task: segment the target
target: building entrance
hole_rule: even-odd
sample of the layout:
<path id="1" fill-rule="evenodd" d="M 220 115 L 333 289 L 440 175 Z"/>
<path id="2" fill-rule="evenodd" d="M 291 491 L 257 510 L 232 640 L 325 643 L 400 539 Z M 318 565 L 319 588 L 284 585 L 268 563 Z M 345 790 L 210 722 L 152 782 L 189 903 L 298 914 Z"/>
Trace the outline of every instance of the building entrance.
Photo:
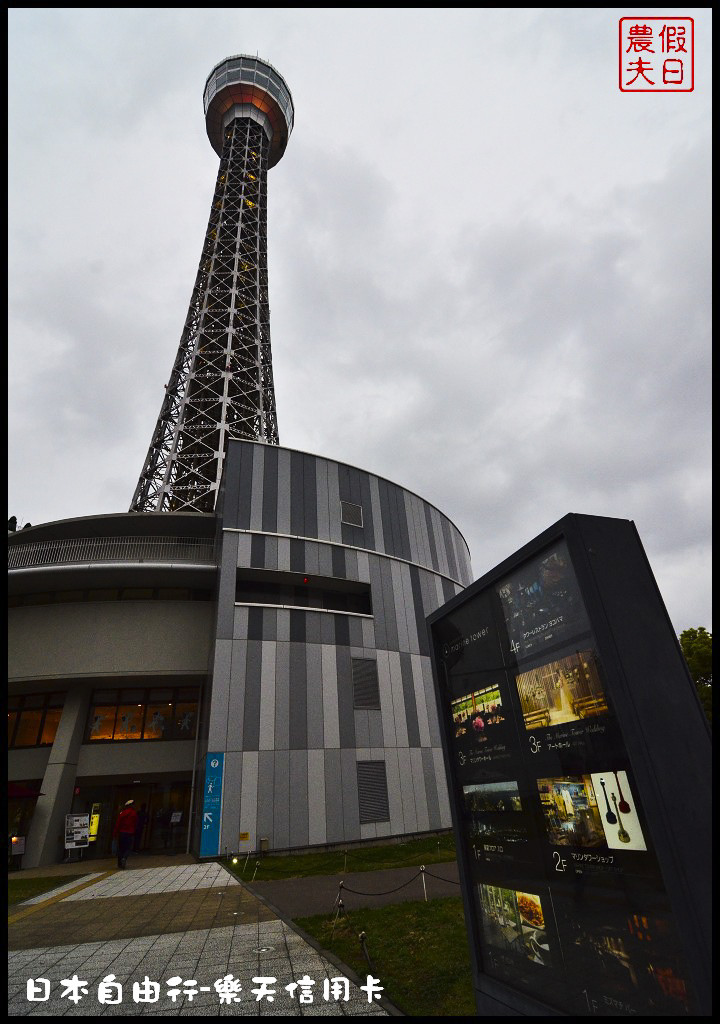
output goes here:
<path id="1" fill-rule="evenodd" d="M 90 817 L 90 844 L 84 854 L 86 858 L 106 858 L 114 855 L 113 830 L 119 814 L 127 801 L 132 799 L 134 808 L 138 814 L 138 826 L 133 849 L 133 853 L 184 853 L 187 845 L 191 785 L 189 781 L 171 781 L 134 784 L 89 785 L 78 787 L 73 803 L 72 813 L 88 813 Z"/>

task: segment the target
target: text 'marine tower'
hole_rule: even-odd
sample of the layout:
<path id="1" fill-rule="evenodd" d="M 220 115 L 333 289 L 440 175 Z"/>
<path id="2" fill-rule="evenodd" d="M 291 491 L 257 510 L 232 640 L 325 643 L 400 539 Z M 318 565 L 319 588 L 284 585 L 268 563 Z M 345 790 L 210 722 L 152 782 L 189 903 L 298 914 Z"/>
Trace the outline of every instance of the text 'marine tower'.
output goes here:
<path id="1" fill-rule="evenodd" d="M 267 171 L 281 159 L 293 126 L 294 110 L 289 88 L 275 69 L 259 58 L 242 55 L 225 59 L 214 68 L 206 82 L 204 100 L 208 137 L 221 159 L 201 259 L 179 348 L 150 447 L 129 511 L 214 511 L 228 440 L 234 437 L 278 444 L 270 339 L 267 267 Z"/>

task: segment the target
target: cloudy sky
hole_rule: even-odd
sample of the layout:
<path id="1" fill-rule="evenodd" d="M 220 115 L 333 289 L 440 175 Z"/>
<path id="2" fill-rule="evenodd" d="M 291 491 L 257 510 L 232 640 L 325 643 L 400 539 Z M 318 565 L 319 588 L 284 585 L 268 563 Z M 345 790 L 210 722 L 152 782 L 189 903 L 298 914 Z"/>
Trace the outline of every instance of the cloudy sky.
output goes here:
<path id="1" fill-rule="evenodd" d="M 92 9 L 16 8 L 10 10 L 9 513 L 29 523 L 127 510 L 146 454 L 181 333 L 204 236 L 218 161 L 205 135 L 201 93 L 211 66 L 232 53 L 257 53 L 281 71 L 293 94 L 297 119 L 285 156 L 269 177 L 269 266 L 274 373 L 281 444 L 356 464 L 414 490 L 449 515 L 467 538 L 476 578 L 570 511 L 635 521 L 675 629 L 712 624 L 710 578 L 710 9 L 617 8 L 373 9 Z M 696 19 L 695 91 L 681 94 L 624 94 L 618 90 L 618 19 L 627 15 L 685 15 Z"/>

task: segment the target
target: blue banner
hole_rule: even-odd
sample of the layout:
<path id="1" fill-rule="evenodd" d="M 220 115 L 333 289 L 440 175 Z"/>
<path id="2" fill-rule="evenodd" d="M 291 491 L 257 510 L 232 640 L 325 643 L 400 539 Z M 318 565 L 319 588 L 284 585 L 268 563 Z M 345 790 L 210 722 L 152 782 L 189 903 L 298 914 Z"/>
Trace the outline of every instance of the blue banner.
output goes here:
<path id="1" fill-rule="evenodd" d="M 224 760 L 224 753 L 207 753 L 206 758 L 203 805 L 202 814 L 200 857 L 215 857 L 219 856 L 220 836 L 220 825 Z"/>

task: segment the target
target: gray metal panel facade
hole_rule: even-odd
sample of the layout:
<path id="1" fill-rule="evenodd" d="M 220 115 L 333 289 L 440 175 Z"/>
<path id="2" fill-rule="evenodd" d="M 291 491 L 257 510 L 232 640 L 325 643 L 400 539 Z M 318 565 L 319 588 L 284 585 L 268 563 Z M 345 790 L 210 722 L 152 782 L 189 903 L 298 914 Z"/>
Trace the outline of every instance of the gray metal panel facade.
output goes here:
<path id="1" fill-rule="evenodd" d="M 272 849 L 302 848 L 446 828 L 451 825 L 425 624 L 426 617 L 441 604 L 448 592 L 456 593 L 471 581 L 469 557 L 463 536 L 438 509 L 395 484 L 364 471 L 304 453 L 235 440 L 228 447 L 225 470 L 238 484 L 227 488 L 222 520 L 219 592 L 230 607 L 219 609 L 210 729 L 214 749 L 228 752 L 225 785 L 234 793 L 223 806 L 223 846 L 246 832 L 250 838 L 235 843 L 240 851 L 257 849 L 264 838 Z M 250 568 L 307 574 L 321 588 L 323 576 L 368 583 L 373 615 L 234 604 L 236 569 Z M 357 763 L 370 760 L 385 763 L 391 821 L 360 824 Z M 380 710 L 355 709 L 351 658 L 376 660 Z M 341 500 L 362 507 L 363 527 L 341 523 Z"/>

